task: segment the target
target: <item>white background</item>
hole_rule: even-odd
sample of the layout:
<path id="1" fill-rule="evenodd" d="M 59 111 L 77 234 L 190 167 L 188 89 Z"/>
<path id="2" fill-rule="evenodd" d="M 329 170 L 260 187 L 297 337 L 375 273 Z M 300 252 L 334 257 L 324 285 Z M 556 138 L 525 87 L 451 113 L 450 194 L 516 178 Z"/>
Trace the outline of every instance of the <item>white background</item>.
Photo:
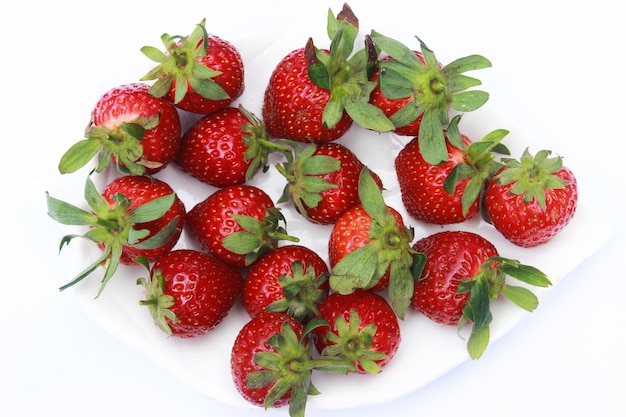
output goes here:
<path id="1" fill-rule="evenodd" d="M 626 37 L 620 3 L 607 1 L 554 3 L 540 2 L 453 1 L 419 2 L 392 1 L 372 2 L 353 0 L 350 4 L 365 27 L 408 41 L 413 34 L 422 37 L 444 63 L 475 52 L 490 58 L 494 67 L 479 74 L 485 89 L 491 93 L 490 104 L 524 126 L 544 147 L 558 152 L 577 175 L 582 196 L 613 221 L 614 233 L 606 245 L 567 276 L 518 327 L 492 345 L 479 361 L 465 363 L 423 389 L 391 403 L 340 412 L 342 416 L 416 415 L 447 416 L 480 410 L 482 416 L 565 415 L 572 413 L 602 416 L 624 415 L 623 394 L 626 387 L 626 368 L 622 302 L 624 242 L 623 199 L 611 193 L 622 192 L 622 158 L 626 151 L 621 106 L 625 96 L 622 57 Z M 64 196 L 75 195 L 78 203 L 84 178 L 60 176 L 55 168 L 62 153 L 81 136 L 92 106 L 105 88 L 99 81 L 114 71 L 124 77 L 135 74 L 125 66 L 124 57 L 139 53 L 141 45 L 158 45 L 161 32 L 184 34 L 204 16 L 210 32 L 218 35 L 300 23 L 325 25 L 326 9 L 340 10 L 342 2 L 248 1 L 226 2 L 192 1 L 142 3 L 116 0 L 105 2 L 21 2 L 1 14 L 3 97 L 3 222 L 2 322 L 0 368 L 0 414 L 10 416 L 61 414 L 68 416 L 149 415 L 154 416 L 287 415 L 287 410 L 269 411 L 232 408 L 194 392 L 92 322 L 78 307 L 71 293 L 59 293 L 56 288 L 67 280 L 67 256 L 57 254 L 58 239 L 67 231 L 46 216 L 45 191 Z M 307 416 L 332 416 L 340 413 L 329 410 L 307 410 Z"/>

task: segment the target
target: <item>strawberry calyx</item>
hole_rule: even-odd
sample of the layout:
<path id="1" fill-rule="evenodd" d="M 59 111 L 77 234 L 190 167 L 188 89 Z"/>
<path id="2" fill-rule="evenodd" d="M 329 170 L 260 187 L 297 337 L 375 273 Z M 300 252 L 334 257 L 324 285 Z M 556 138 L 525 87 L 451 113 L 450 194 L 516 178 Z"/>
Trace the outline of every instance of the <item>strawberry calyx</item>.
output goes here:
<path id="1" fill-rule="evenodd" d="M 232 214 L 232 218 L 240 225 L 243 230 L 232 233 L 225 237 L 223 241 L 223 246 L 228 250 L 236 254 L 245 256 L 245 264 L 250 265 L 260 257 L 277 247 L 279 242 L 284 240 L 292 242 L 299 242 L 299 238 L 288 235 L 286 228 L 286 220 L 280 209 L 273 207 L 266 210 L 264 218 L 260 220 L 252 216 L 236 214 Z"/>
<path id="2" fill-rule="evenodd" d="M 492 320 L 492 315 L 490 309 L 490 303 L 502 295 L 524 310 L 531 312 L 538 306 L 539 301 L 535 294 L 526 287 L 509 285 L 505 280 L 507 275 L 529 285 L 546 288 L 552 285 L 545 273 L 532 266 L 519 263 L 518 261 L 497 256 L 493 256 L 487 259 L 481 266 L 476 274 L 472 277 L 461 280 L 457 290 L 458 294 L 470 294 L 467 303 L 463 309 L 463 314 L 458 324 L 459 333 L 466 323 L 472 323 L 472 329 L 467 344 L 467 349 L 471 359 L 479 359 L 486 349 L 489 342 L 490 334 L 489 326 Z"/>
<path id="3" fill-rule="evenodd" d="M 162 163 L 147 160 L 144 156 L 142 142 L 145 132 L 156 127 L 159 123 L 159 115 L 153 115 L 139 118 L 121 123 L 114 127 L 95 126 L 92 119 L 85 131 L 85 139 L 79 141 L 72 145 L 61 158 L 58 167 L 60 173 L 64 174 L 74 172 L 83 167 L 98 154 L 98 161 L 95 171 L 99 173 L 107 169 L 114 160 L 118 171 L 125 174 L 141 175 L 145 173 L 146 168 L 160 168 Z"/>
<path id="4" fill-rule="evenodd" d="M 89 176 L 84 187 L 84 197 L 90 208 L 91 212 L 55 198 L 46 193 L 48 215 L 61 224 L 75 226 L 89 226 L 89 230 L 82 235 L 73 234 L 62 237 L 59 248 L 59 252 L 74 239 L 79 238 L 90 240 L 102 247 L 101 256 L 69 282 L 61 287 L 62 291 L 76 284 L 89 275 L 99 266 L 103 266 L 105 270 L 97 296 L 98 297 L 114 274 L 119 266 L 123 248 L 127 246 L 144 249 L 150 249 L 162 246 L 177 230 L 178 218 L 175 218 L 157 233 L 148 237 L 150 232 L 146 229 L 138 229 L 136 225 L 159 219 L 168 212 L 175 200 L 175 193 L 160 197 L 129 211 L 132 202 L 122 194 L 114 195 L 115 203 L 111 206 L 96 189 Z"/>
<path id="5" fill-rule="evenodd" d="M 141 277 L 137 279 L 137 284 L 145 288 L 145 299 L 138 302 L 141 306 L 147 306 L 156 325 L 170 337 L 173 335 L 172 330 L 167 320 L 175 323 L 179 320 L 174 312 L 169 308 L 174 305 L 175 301 L 173 297 L 164 293 L 165 283 L 165 278 L 160 270 L 156 270 L 151 274 L 149 273 L 147 277 Z M 138 259 L 138 263 L 142 265 L 149 271 L 148 262 L 144 259 Z"/>
<path id="6" fill-rule="evenodd" d="M 269 168 L 269 156 L 271 153 L 278 152 L 284 155 L 290 155 L 290 149 L 270 140 L 269 135 L 263 122 L 251 112 L 244 108 L 243 105 L 239 105 L 239 109 L 249 122 L 241 128 L 244 133 L 242 137 L 246 150 L 244 154 L 244 160 L 251 161 L 246 172 L 246 181 L 250 180 L 260 170 L 265 173 Z"/>
<path id="7" fill-rule="evenodd" d="M 285 154 L 287 161 L 276 165 L 277 169 L 288 181 L 283 190 L 282 194 L 277 203 L 292 201 L 295 207 L 300 214 L 307 217 L 307 208 L 316 208 L 323 198 L 321 192 L 338 187 L 338 185 L 319 177 L 322 175 L 341 170 L 341 162 L 337 159 L 327 155 L 314 155 L 317 148 L 312 142 L 303 148 L 298 142 L 283 140 L 291 148 L 292 152 Z"/>
<path id="8" fill-rule="evenodd" d="M 348 320 L 340 316 L 335 319 L 335 324 L 337 333 L 331 332 L 327 332 L 324 337 L 329 342 L 322 352 L 323 355 L 343 357 L 346 361 L 353 363 L 368 373 L 377 374 L 381 372 L 381 367 L 375 362 L 385 359 L 388 355 L 372 348 L 373 339 L 377 329 L 376 324 L 372 323 L 359 330 L 361 322 L 360 314 L 355 310 L 351 310 Z"/>
<path id="9" fill-rule="evenodd" d="M 449 194 L 453 194 L 457 185 L 461 180 L 469 178 L 461 198 L 463 216 L 465 216 L 471 207 L 481 195 L 484 190 L 484 185 L 503 165 L 495 160 L 495 153 L 509 154 L 509 150 L 504 145 L 500 143 L 509 132 L 503 129 L 497 129 L 487 134 L 480 140 L 472 143 L 468 146 L 464 143 L 458 130 L 458 121 L 461 116 L 454 116 L 446 133 L 447 140 L 455 147 L 463 151 L 463 157 L 446 178 L 443 184 L 444 190 Z"/>
<path id="10" fill-rule="evenodd" d="M 502 160 L 506 167 L 498 172 L 495 177 L 500 185 L 513 184 L 509 192 L 516 195 L 522 195 L 524 203 L 529 203 L 534 200 L 539 204 L 545 212 L 546 206 L 545 190 L 550 189 L 564 188 L 569 182 L 554 174 L 560 171 L 563 165 L 561 156 L 550 158 L 551 151 L 547 150 L 540 150 L 533 156 L 527 147 L 519 160 L 512 158 L 503 158 Z"/>
<path id="11" fill-rule="evenodd" d="M 262 351 L 255 353 L 254 360 L 257 364 L 265 369 L 250 373 L 245 380 L 249 388 L 260 388 L 273 384 L 264 401 L 265 410 L 290 391 L 289 410 L 290 417 L 303 417 L 305 413 L 306 402 L 309 395 L 319 395 L 320 393 L 313 384 L 311 378 L 313 370 L 344 374 L 355 370 L 353 364 L 339 357 L 322 355 L 317 357 L 313 357 L 313 344 L 310 339 L 312 330 L 320 326 L 328 326 L 325 321 L 318 319 L 312 319 L 305 328 L 303 336 L 299 339 L 291 326 L 287 322 L 282 325 L 280 332 L 269 338 L 267 344 L 273 348 L 274 352 Z"/>
<path id="12" fill-rule="evenodd" d="M 311 81 L 319 87 L 331 92 L 329 101 L 324 110 L 322 121 L 325 128 L 333 128 L 339 121 L 345 111 L 353 121 L 364 128 L 380 132 L 385 132 L 393 130 L 394 126 L 379 108 L 369 103 L 369 96 L 377 83 L 370 81 L 373 64 L 372 53 L 373 47 L 367 38 L 364 47 L 353 54 L 356 39 L 359 29 L 358 20 L 348 5 L 344 4 L 342 11 L 335 17 L 330 9 L 328 13 L 327 26 L 327 32 L 331 41 L 328 54 L 316 47 L 310 37 L 307 42 L 304 51 L 308 64 L 308 74 Z"/>
<path id="13" fill-rule="evenodd" d="M 463 74 L 466 72 L 491 67 L 490 61 L 479 55 L 472 55 L 460 58 L 442 67 L 433 52 L 422 40 L 418 38 L 425 63 L 422 63 L 412 50 L 400 42 L 372 30 L 370 36 L 377 47 L 394 59 L 378 61 L 379 71 L 379 84 L 382 94 L 392 100 L 413 97 L 403 108 L 389 118 L 396 127 L 406 126 L 422 115 L 418 136 L 420 152 L 426 161 L 434 165 L 447 160 L 444 131 L 450 123 L 449 108 L 463 113 L 479 109 L 488 99 L 489 94 L 483 91 L 467 89 L 481 84 L 480 80 Z"/>
<path id="14" fill-rule="evenodd" d="M 414 267 L 422 264 L 424 255 L 417 252 L 410 247 L 414 236 L 413 228 L 401 228 L 383 198 L 382 193 L 368 169 L 364 168 L 361 172 L 359 180 L 359 198 L 365 210 L 371 218 L 369 240 L 367 244 L 347 254 L 334 266 L 329 281 L 331 288 L 335 291 L 343 294 L 350 293 L 358 289 L 371 289 L 389 271 L 389 280 L 388 293 L 391 305 L 399 318 L 403 319 L 409 306 L 414 289 L 414 283 L 422 269 Z"/>
<path id="15" fill-rule="evenodd" d="M 140 51 L 147 57 L 158 64 L 139 80 L 156 80 L 150 88 L 149 92 L 156 97 L 165 97 L 175 82 L 174 104 L 178 104 L 187 94 L 189 86 L 202 97 L 215 101 L 229 99 L 229 94 L 217 83 L 211 79 L 223 73 L 213 70 L 200 62 L 200 58 L 207 55 L 209 45 L 208 36 L 205 25 L 207 19 L 203 19 L 195 28 L 188 37 L 164 33 L 161 37 L 166 52 L 151 46 L 143 46 Z"/>
<path id="16" fill-rule="evenodd" d="M 283 312 L 293 317 L 300 322 L 306 322 L 312 317 L 319 314 L 317 307 L 321 301 L 327 295 L 328 291 L 323 288 L 323 284 L 327 281 L 329 274 L 325 273 L 317 275 L 314 266 L 310 263 L 306 266 L 306 272 L 302 261 L 297 261 L 292 263 L 291 268 L 292 273 L 282 275 L 277 279 L 283 290 L 284 297 L 269 304 L 267 308 L 268 312 Z"/>

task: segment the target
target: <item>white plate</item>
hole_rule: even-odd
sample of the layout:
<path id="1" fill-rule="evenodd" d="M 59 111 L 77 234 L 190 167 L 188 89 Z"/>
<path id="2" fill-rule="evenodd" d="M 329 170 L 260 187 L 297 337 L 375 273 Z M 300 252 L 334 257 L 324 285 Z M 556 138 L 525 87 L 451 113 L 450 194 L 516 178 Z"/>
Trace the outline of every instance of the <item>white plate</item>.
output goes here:
<path id="1" fill-rule="evenodd" d="M 256 408 L 240 397 L 231 380 L 229 365 L 230 350 L 236 334 L 248 318 L 239 303 L 218 327 L 205 336 L 190 340 L 168 338 L 154 325 L 146 308 L 137 303 L 143 296 L 141 288 L 135 284 L 136 278 L 146 274 L 141 267 L 122 267 L 98 299 L 93 299 L 101 282 L 98 274 L 87 278 L 73 289 L 81 307 L 89 316 L 116 337 L 136 349 L 195 390 L 218 401 L 239 407 Z M 339 142 L 347 145 L 373 170 L 379 174 L 386 186 L 385 201 L 404 215 L 405 222 L 415 228 L 416 239 L 443 229 L 460 229 L 474 231 L 494 242 L 501 255 L 538 267 L 548 274 L 555 285 L 570 271 L 592 254 L 606 241 L 610 233 L 610 224 L 581 198 L 575 218 L 554 240 L 547 244 L 533 249 L 522 249 L 507 242 L 489 225 L 477 218 L 462 224 L 446 227 L 421 224 L 408 216 L 402 204 L 393 166 L 394 158 L 408 138 L 370 132 L 355 126 Z M 402 342 L 394 360 L 378 375 L 331 375 L 315 373 L 312 380 L 322 394 L 308 399 L 308 408 L 327 409 L 341 409 L 390 401 L 419 389 L 468 359 L 464 340 L 459 337 L 455 328 L 438 325 L 415 312 L 409 312 L 401 324 Z M 303 45 L 311 32 L 307 26 L 288 30 L 279 29 L 253 34 L 221 34 L 240 50 L 246 66 L 246 90 L 238 102 L 260 117 L 263 93 L 274 65 L 291 50 Z M 461 130 L 476 141 L 495 128 L 505 128 L 511 132 L 504 141 L 516 157 L 527 146 L 536 151 L 540 147 L 517 124 L 488 105 L 463 117 Z M 327 244 L 330 227 L 311 224 L 298 215 L 289 204 L 279 205 L 285 214 L 289 233 L 299 237 L 302 244 L 311 247 L 327 260 Z M 188 209 L 216 190 L 180 172 L 176 167 L 171 166 L 156 175 L 172 185 Z M 503 299 L 493 305 L 494 320 L 491 329 L 491 344 L 511 329 L 528 314 Z M 103 83 L 103 92 L 119 83 L 136 81 L 151 65 L 138 51 L 125 68 L 138 69 L 111 76 L 112 84 Z M 264 189 L 276 202 L 286 181 L 273 167 L 265 174 L 259 174 L 251 183 Z M 68 278 L 98 256 L 96 247 L 82 242 L 68 271 Z M 176 248 L 199 247 L 184 233 Z M 101 189 L 112 177 L 111 172 L 99 175 L 96 180 Z M 318 30 L 314 38 L 318 46 L 325 46 L 328 40 Z M 533 289 L 540 298 L 550 289 Z M 559 154 L 566 154 L 567 149 L 558 149 Z"/>

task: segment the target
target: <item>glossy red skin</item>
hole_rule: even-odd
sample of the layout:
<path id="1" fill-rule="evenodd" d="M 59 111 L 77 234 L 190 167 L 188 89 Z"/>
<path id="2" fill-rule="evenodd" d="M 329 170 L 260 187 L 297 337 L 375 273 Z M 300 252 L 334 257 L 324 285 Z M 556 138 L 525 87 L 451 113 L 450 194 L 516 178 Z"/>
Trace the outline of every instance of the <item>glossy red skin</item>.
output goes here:
<path id="1" fill-rule="evenodd" d="M 196 237 L 203 248 L 231 266 L 240 267 L 246 266 L 245 255 L 237 254 L 227 249 L 223 245 L 224 238 L 233 233 L 243 230 L 239 224 L 232 218 L 233 214 L 244 215 L 254 217 L 261 221 L 264 219 L 267 210 L 274 207 L 274 203 L 267 193 L 254 186 L 242 184 L 219 189 L 204 200 L 194 206 L 187 215 L 187 223 L 192 234 Z"/>
<path id="2" fill-rule="evenodd" d="M 344 257 L 348 254 L 365 245 L 370 241 L 369 235 L 370 231 L 371 218 L 362 205 L 358 204 L 343 213 L 333 226 L 329 239 L 329 260 L 331 269 Z M 379 291 L 385 289 L 388 285 L 390 277 L 390 271 L 388 270 L 374 286 L 369 289 L 373 291 Z M 404 222 L 400 213 L 394 208 L 387 206 L 394 216 L 398 225 L 401 229 L 405 229 Z"/>
<path id="3" fill-rule="evenodd" d="M 461 198 L 469 179 L 469 177 L 458 181 L 453 194 L 449 194 L 444 190 L 443 183 L 455 166 L 464 161 L 465 155 L 464 151 L 454 147 L 446 141 L 448 153 L 448 161 L 435 165 L 426 162 L 419 151 L 418 138 L 413 138 L 399 153 L 395 161 L 395 167 L 403 203 L 409 215 L 416 219 L 427 223 L 444 225 L 464 222 L 477 214 L 479 207 L 478 199 L 471 205 L 466 215 L 463 215 Z M 466 145 L 471 143 L 467 136 L 461 135 Z"/>
<path id="4" fill-rule="evenodd" d="M 314 329 L 316 350 L 321 353 L 328 344 L 324 337 L 328 331 L 338 334 L 335 322 L 337 317 L 342 317 L 348 324 L 352 309 L 357 311 L 361 320 L 359 328 L 360 330 L 373 322 L 377 328 L 372 341 L 371 349 L 387 354 L 386 358 L 376 361 L 379 367 L 383 368 L 391 361 L 398 349 L 401 341 L 401 332 L 397 316 L 385 298 L 374 292 L 362 290 L 358 290 L 349 294 L 334 293 L 325 298 L 318 306 L 320 313 L 319 317 L 329 323 L 331 327 L 323 326 Z M 359 365 L 356 371 L 361 374 L 368 373 Z"/>
<path id="5" fill-rule="evenodd" d="M 127 197 L 132 202 L 128 210 L 130 211 L 157 198 L 171 194 L 175 191 L 166 183 L 154 177 L 134 175 L 127 175 L 115 179 L 108 184 L 102 192 L 102 197 L 113 206 L 114 202 L 114 195 L 121 194 Z M 179 240 L 184 225 L 186 209 L 183 203 L 177 196 L 171 208 L 164 216 L 156 220 L 135 225 L 135 230 L 146 229 L 150 231 L 149 235 L 140 241 L 148 239 L 165 227 L 177 217 L 177 229 L 165 244 L 160 247 L 152 249 L 140 249 L 127 246 L 123 247 L 120 262 L 127 265 L 134 264 L 134 259 L 140 256 L 145 257 L 149 262 L 153 262 L 171 250 Z"/>
<path id="6" fill-rule="evenodd" d="M 311 265 L 317 278 L 324 273 L 329 273 L 328 267 L 323 259 L 315 251 L 300 245 L 285 245 L 277 248 L 261 257 L 251 266 L 243 288 L 242 297 L 242 305 L 248 314 L 253 317 L 266 310 L 267 306 L 277 300 L 284 298 L 284 291 L 277 279 L 286 274 L 293 275 L 292 264 L 297 261 L 302 261 L 305 273 Z M 321 288 L 328 291 L 329 287 L 327 280 Z"/>
<path id="7" fill-rule="evenodd" d="M 461 279 L 474 277 L 482 264 L 490 257 L 499 255 L 493 244 L 481 236 L 473 232 L 457 231 L 446 231 L 433 234 L 419 240 L 413 245 L 413 249 L 426 255 L 427 260 L 420 279 L 414 283 L 414 294 L 411 301 L 410 307 L 420 312 L 433 321 L 448 325 L 457 325 L 463 314 L 462 311 L 468 300 L 470 294 L 456 294 Z"/>
<path id="8" fill-rule="evenodd" d="M 258 352 L 276 352 L 273 348 L 267 344 L 267 340 L 280 331 L 283 323 L 288 322 L 299 339 L 303 336 L 303 325 L 287 314 L 262 312 L 245 324 L 236 337 L 231 352 L 231 372 L 235 386 L 242 397 L 252 404 L 263 407 L 266 396 L 274 384 L 259 388 L 248 388 L 246 382 L 247 376 L 256 371 L 265 369 L 254 362 L 254 355 Z M 277 401 L 270 406 L 278 408 L 288 404 L 291 396 L 290 389 Z"/>
<path id="9" fill-rule="evenodd" d="M 338 186 L 320 193 L 322 200 L 316 207 L 306 207 L 306 218 L 313 222 L 320 224 L 334 224 L 340 216 L 348 209 L 359 203 L 358 187 L 359 177 L 362 170 L 365 166 L 361 160 L 347 147 L 338 143 L 327 143 L 317 145 L 314 155 L 324 155 L 332 157 L 339 160 L 341 164 L 341 169 L 327 174 L 320 175 L 319 177 Z M 374 179 L 382 189 L 382 182 L 376 173 L 371 172 Z"/>
<path id="10" fill-rule="evenodd" d="M 165 98 L 157 98 L 148 93 L 149 85 L 142 83 L 132 83 L 113 88 L 105 93 L 98 101 L 93 110 L 93 125 L 106 127 L 112 129 L 141 117 L 159 116 L 159 122 L 157 126 L 145 131 L 142 141 L 143 157 L 150 162 L 161 164 L 161 166 L 153 168 L 146 168 L 146 174 L 150 175 L 159 171 L 172 162 L 179 148 L 181 137 L 181 124 L 178 112 L 173 104 Z"/>
<path id="11" fill-rule="evenodd" d="M 214 35 L 208 34 L 208 46 L 206 55 L 198 59 L 199 62 L 213 70 L 223 73 L 211 79 L 220 85 L 227 93 L 230 98 L 222 100 L 211 100 L 196 93 L 188 82 L 188 91 L 184 98 L 176 104 L 176 107 L 193 113 L 202 114 L 208 114 L 228 106 L 236 99 L 241 96 L 245 88 L 244 73 L 244 65 L 240 54 L 236 47 L 226 40 Z M 174 82 L 166 97 L 172 102 L 174 102 L 176 82 Z"/>
<path id="12" fill-rule="evenodd" d="M 573 217 L 577 208 L 578 194 L 577 181 L 572 171 L 564 166 L 556 175 L 567 181 L 568 185 L 561 189 L 546 189 L 546 210 L 544 211 L 534 198 L 530 203 L 524 203 L 523 196 L 511 194 L 509 191 L 514 184 L 500 185 L 494 180 L 490 181 L 485 192 L 485 208 L 494 227 L 509 241 L 521 247 L 534 247 L 546 243 L 559 233 L 570 221 Z"/>
<path id="13" fill-rule="evenodd" d="M 175 160 L 176 165 L 197 179 L 210 185 L 221 188 L 231 185 L 243 184 L 246 180 L 246 172 L 252 160 L 245 160 L 244 155 L 247 149 L 244 143 L 243 137 L 246 133 L 241 128 L 250 122 L 238 108 L 228 107 L 204 116 L 188 129 L 183 136 L 180 148 Z"/>
<path id="14" fill-rule="evenodd" d="M 371 93 L 370 96 L 370 103 L 376 106 L 384 112 L 385 116 L 390 117 L 402 108 L 414 98 L 414 96 L 410 96 L 405 98 L 392 100 L 383 95 L 378 84 Z M 419 128 L 421 121 L 423 115 L 419 115 L 413 122 L 407 125 L 394 128 L 394 133 L 403 136 L 417 136 L 419 132 Z M 425 63 L 422 53 L 417 51 L 413 51 L 418 58 L 423 63 Z M 371 81 L 378 82 L 379 75 L 377 70 L 372 77 Z M 394 60 L 390 56 L 386 56 L 381 59 L 387 61 Z"/>
<path id="15" fill-rule="evenodd" d="M 243 285 L 243 278 L 237 270 L 227 265 L 211 255 L 193 250 L 186 249 L 172 250 L 157 260 L 152 267 L 152 274 L 159 269 L 165 280 L 163 294 L 174 297 L 174 304 L 170 309 L 178 319 L 176 323 L 166 318 L 174 336 L 184 338 L 196 337 L 207 333 L 221 323 L 234 305 Z"/>
<path id="16" fill-rule="evenodd" d="M 308 75 L 308 66 L 303 47 L 291 52 L 281 60 L 272 72 L 268 85 L 265 91 L 262 115 L 267 130 L 272 136 L 303 142 L 325 143 L 333 141 L 343 136 L 352 125 L 352 120 L 345 112 L 339 122 L 331 129 L 325 128 L 322 124 L 322 115 L 330 97 L 330 91 L 320 88 L 311 81 Z"/>

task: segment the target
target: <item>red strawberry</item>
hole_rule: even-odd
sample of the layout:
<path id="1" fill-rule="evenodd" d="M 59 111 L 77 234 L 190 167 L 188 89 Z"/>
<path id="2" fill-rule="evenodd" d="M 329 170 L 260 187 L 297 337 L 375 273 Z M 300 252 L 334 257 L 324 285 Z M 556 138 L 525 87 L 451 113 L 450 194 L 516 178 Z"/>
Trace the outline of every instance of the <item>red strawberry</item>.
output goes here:
<path id="1" fill-rule="evenodd" d="M 399 317 L 403 318 L 411 299 L 413 288 L 413 275 L 411 269 L 414 262 L 414 253 L 410 245 L 413 238 L 413 230 L 405 227 L 401 214 L 393 208 L 386 205 L 380 190 L 367 169 L 363 169 L 359 183 L 359 195 L 361 203 L 344 212 L 333 226 L 329 239 L 329 258 L 332 269 L 330 284 L 334 291 L 344 294 L 352 292 L 357 289 L 381 290 L 387 287 L 392 306 Z"/>
<path id="2" fill-rule="evenodd" d="M 382 296 L 370 291 L 358 290 L 349 294 L 332 293 L 319 304 L 319 318 L 325 320 L 330 325 L 317 327 L 314 331 L 317 337 L 315 341 L 318 352 L 330 356 L 339 356 L 356 365 L 358 373 L 379 373 L 393 358 L 399 346 L 401 339 L 401 334 L 397 316 L 386 300 Z"/>
<path id="3" fill-rule="evenodd" d="M 76 237 L 81 237 L 95 242 L 102 250 L 102 256 L 70 282 L 62 287 L 62 291 L 83 279 L 101 265 L 106 269 L 98 295 L 115 272 L 120 264 L 134 264 L 140 256 L 148 262 L 154 261 L 172 249 L 179 239 L 183 226 L 185 215 L 185 208 L 182 202 L 167 183 L 152 177 L 130 175 L 117 178 L 107 185 L 100 195 L 92 182 L 88 177 L 85 188 L 85 199 L 91 209 L 91 213 L 47 195 L 48 214 L 61 224 L 89 226 L 89 231 L 82 236 L 74 235 L 65 236 L 61 242 L 61 248 Z"/>
<path id="4" fill-rule="evenodd" d="M 317 313 L 317 305 L 328 293 L 329 287 L 327 279 L 329 274 L 328 268 L 324 260 L 314 251 L 306 247 L 298 245 L 286 245 L 275 249 L 261 257 L 251 266 L 244 284 L 242 296 L 242 303 L 244 308 L 252 318 L 263 311 L 274 311 L 285 312 L 302 322 L 307 320 Z"/>
<path id="5" fill-rule="evenodd" d="M 282 213 L 275 206 L 270 196 L 262 190 L 254 186 L 244 184 L 226 187 L 219 189 L 205 199 L 194 206 L 189 212 L 187 217 L 189 229 L 205 250 L 232 266 L 241 267 L 250 265 L 260 256 L 276 248 L 280 240 L 298 241 L 295 237 L 288 236 L 285 229 L 281 224 L 285 222 Z"/>
<path id="6" fill-rule="evenodd" d="M 411 95 L 403 98 L 391 99 L 387 98 L 382 92 L 378 84 L 379 76 L 379 69 L 376 70 L 370 81 L 378 83 L 370 95 L 370 103 L 381 109 L 387 118 L 393 120 L 403 114 L 398 112 L 402 109 L 406 107 L 409 103 L 415 100 L 415 96 Z M 403 136 L 418 136 L 420 123 L 423 113 L 417 116 L 414 120 L 401 126 L 396 124 L 405 123 L 407 122 L 396 121 L 394 133 Z M 413 51 L 422 64 L 427 65 L 421 52 Z M 389 61 L 394 59 L 388 55 L 383 57 L 381 61 Z M 398 116 L 394 116 L 397 112 Z"/>
<path id="7" fill-rule="evenodd" d="M 434 165 L 426 161 L 419 149 L 419 141 L 417 137 L 408 142 L 396 157 L 395 166 L 403 203 L 409 214 L 416 219 L 427 223 L 443 225 L 464 222 L 478 213 L 480 196 L 487 181 L 500 165 L 494 162 L 494 156 L 491 152 L 500 142 L 508 132 L 503 130 L 493 131 L 477 143 L 472 143 L 470 138 L 450 129 L 446 134 L 447 160 Z"/>
<path id="8" fill-rule="evenodd" d="M 320 224 L 332 224 L 348 209 L 359 203 L 358 188 L 359 175 L 365 166 L 357 156 L 347 147 L 338 143 L 310 144 L 303 149 L 298 143 L 291 143 L 293 154 L 287 154 L 287 162 L 275 166 L 288 181 L 282 196 L 277 203 L 291 201 L 300 214 L 312 222 Z M 373 172 L 371 174 L 381 189 L 382 183 L 379 177 Z"/>
<path id="9" fill-rule="evenodd" d="M 198 180 L 217 187 L 242 184 L 249 180 L 262 168 L 266 171 L 268 163 L 268 155 L 272 152 L 282 148 L 268 140 L 266 131 L 262 122 L 241 106 L 238 108 L 228 107 L 203 116 L 185 132 L 175 162 L 182 170 L 189 173 Z"/>
<path id="10" fill-rule="evenodd" d="M 368 70 L 371 59 L 367 49 L 363 49 L 352 55 L 355 40 L 358 33 L 358 20 L 350 8 L 345 4 L 336 21 L 329 19 L 328 32 L 332 41 L 330 49 L 317 49 L 310 38 L 304 48 L 299 48 L 286 55 L 278 64 L 272 73 L 264 95 L 263 116 L 269 133 L 273 136 L 305 142 L 324 143 L 339 139 L 351 126 L 353 121 L 367 128 L 378 131 L 392 131 L 393 126 L 380 110 L 368 102 L 370 93 L 376 84 L 369 81 L 370 75 Z"/>
<path id="11" fill-rule="evenodd" d="M 445 231 L 433 234 L 419 240 L 413 245 L 413 249 L 425 255 L 426 259 L 420 277 L 415 283 L 415 288 L 411 303 L 411 307 L 419 311 L 432 320 L 447 325 L 458 325 L 459 330 L 469 321 L 472 325 L 472 332 L 468 342 L 468 352 L 473 359 L 479 358 L 487 347 L 489 339 L 489 327 L 492 317 L 489 307 L 490 303 L 502 294 L 527 311 L 532 311 L 539 305 L 536 296 L 526 288 L 513 286 L 505 282 L 506 274 L 528 284 L 544 287 L 551 285 L 545 274 L 533 267 L 521 264 L 516 261 L 500 257 L 496 248 L 492 243 L 476 233 L 463 231 Z"/>
<path id="12" fill-rule="evenodd" d="M 382 94 L 390 100 L 401 100 L 410 99 L 402 109 L 394 113 L 390 118 L 395 126 L 400 127 L 408 125 L 421 117 L 418 135 L 420 151 L 427 162 L 435 164 L 445 161 L 447 156 L 445 138 L 442 131 L 450 124 L 449 109 L 464 113 L 475 110 L 483 105 L 488 99 L 488 93 L 476 90 L 464 91 L 482 83 L 478 80 L 464 75 L 465 72 L 490 67 L 491 63 L 485 58 L 479 55 L 473 55 L 458 59 L 443 67 L 433 52 L 420 39 L 421 57 L 402 43 L 374 31 L 370 36 L 375 45 L 393 59 L 379 61 L 379 77 L 378 81 Z"/>
<path id="13" fill-rule="evenodd" d="M 313 358 L 312 345 L 309 340 L 310 332 L 321 323 L 311 323 L 306 328 L 294 318 L 284 313 L 274 312 L 262 312 L 251 319 L 239 332 L 233 344 L 231 352 L 231 372 L 235 386 L 244 399 L 254 405 L 277 408 L 289 404 L 289 416 L 304 416 L 307 396 L 320 394 L 311 382 L 312 370 L 317 369 L 326 372 L 346 373 L 354 369 L 352 365 L 338 357 L 321 357 Z"/>
<path id="14" fill-rule="evenodd" d="M 531 247 L 546 243 L 562 230 L 574 216 L 577 207 L 578 193 L 577 182 L 572 170 L 562 165 L 562 157 L 549 158 L 551 151 L 541 150 L 534 156 L 526 149 L 519 161 L 512 159 L 505 159 L 506 166 L 499 171 L 490 182 L 486 190 L 484 203 L 488 219 L 506 239 L 521 247 Z"/>
<path id="15" fill-rule="evenodd" d="M 139 278 L 137 283 L 146 288 L 146 298 L 139 303 L 148 307 L 155 322 L 167 335 L 188 338 L 203 335 L 222 322 L 233 306 L 242 288 L 243 280 L 238 271 L 208 254 L 188 249 L 179 249 L 167 253 L 154 263 L 147 278 Z"/>
<path id="16" fill-rule="evenodd" d="M 228 106 L 243 93 L 245 87 L 244 80 L 244 66 L 239 51 L 228 41 L 217 36 L 207 33 L 204 18 L 188 37 L 162 35 L 161 39 L 165 48 L 165 53 L 154 47 L 146 46 L 141 49 L 144 54 L 159 64 L 144 76 L 140 80 L 156 80 L 149 91 L 156 97 L 166 97 L 179 108 L 194 113 L 207 114 Z"/>
<path id="17" fill-rule="evenodd" d="M 114 161 L 121 172 L 133 174 L 153 174 L 161 170 L 173 160 L 178 150 L 181 137 L 181 123 L 176 109 L 168 100 L 156 98 L 148 92 L 149 88 L 146 84 L 134 83 L 113 88 L 102 95 L 93 109 L 90 123 L 85 132 L 85 139 L 74 144 L 62 157 L 59 163 L 59 170 L 62 174 L 74 172 L 87 164 L 98 154 L 98 162 L 95 172 L 102 172 Z"/>

